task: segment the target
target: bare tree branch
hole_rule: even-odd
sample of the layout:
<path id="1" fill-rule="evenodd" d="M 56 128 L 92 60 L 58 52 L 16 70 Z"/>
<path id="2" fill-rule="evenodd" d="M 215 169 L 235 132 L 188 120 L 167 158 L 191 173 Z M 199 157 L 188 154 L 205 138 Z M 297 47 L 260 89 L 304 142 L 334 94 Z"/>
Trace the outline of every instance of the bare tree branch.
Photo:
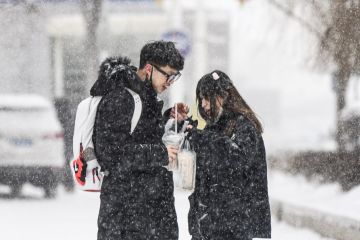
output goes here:
<path id="1" fill-rule="evenodd" d="M 312 5 L 313 9 L 317 12 L 316 13 L 319 17 L 319 19 L 326 28 L 332 23 L 330 21 L 329 23 L 329 18 L 325 11 L 324 13 L 324 8 L 326 8 L 327 7 L 323 5 L 327 3 L 325 2 L 321 1 L 322 7 L 319 4 L 316 0 L 307 0 L 308 4 Z"/>
<path id="2" fill-rule="evenodd" d="M 332 76 L 334 91 L 336 95 L 336 141 L 340 152 L 345 151 L 344 138 L 344 130 L 342 127 L 342 112 L 346 105 L 346 94 L 350 77 L 354 74 L 359 74 L 360 70 L 360 0 L 307 0 L 305 4 L 311 4 L 313 14 L 304 16 L 311 20 L 307 20 L 295 14 L 294 7 L 279 3 L 279 0 L 267 0 L 274 6 L 291 18 L 295 20 L 311 33 L 318 37 L 319 51 L 318 59 L 322 65 L 335 66 L 335 68 L 332 68 L 333 74 Z M 318 20 L 320 24 L 317 26 Z M 298 4 L 304 4 L 303 2 Z"/>
<path id="3" fill-rule="evenodd" d="M 315 34 L 320 40 L 323 36 L 324 35 L 320 32 L 312 25 L 300 17 L 295 14 L 293 10 L 281 4 L 275 0 L 269 0 L 270 3 L 277 8 L 287 15 L 293 19 L 297 21 L 304 27 L 312 33 Z"/>

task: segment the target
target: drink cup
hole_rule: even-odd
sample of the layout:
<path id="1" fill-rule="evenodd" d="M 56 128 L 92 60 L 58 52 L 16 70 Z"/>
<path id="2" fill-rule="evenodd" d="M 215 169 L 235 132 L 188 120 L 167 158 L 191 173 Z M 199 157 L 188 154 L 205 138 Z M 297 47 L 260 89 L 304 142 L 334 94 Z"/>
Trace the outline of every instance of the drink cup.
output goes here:
<path id="1" fill-rule="evenodd" d="M 182 149 L 178 154 L 178 163 L 179 179 L 179 183 L 180 187 L 181 187 L 188 190 L 193 190 L 195 185 L 195 181 L 196 161 L 196 154 L 193 150 Z"/>

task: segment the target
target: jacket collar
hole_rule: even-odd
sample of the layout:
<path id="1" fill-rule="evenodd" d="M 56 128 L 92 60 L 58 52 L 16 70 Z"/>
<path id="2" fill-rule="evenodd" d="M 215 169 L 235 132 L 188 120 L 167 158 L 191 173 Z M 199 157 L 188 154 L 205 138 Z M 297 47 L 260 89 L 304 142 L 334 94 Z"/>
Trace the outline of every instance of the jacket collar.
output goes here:
<path id="1" fill-rule="evenodd" d="M 212 130 L 217 132 L 221 132 L 224 131 L 228 124 L 230 120 L 235 119 L 237 118 L 239 114 L 225 109 L 223 109 L 220 116 L 219 116 L 217 121 L 213 123 L 209 124 L 208 123 L 206 128 L 209 130 Z"/>

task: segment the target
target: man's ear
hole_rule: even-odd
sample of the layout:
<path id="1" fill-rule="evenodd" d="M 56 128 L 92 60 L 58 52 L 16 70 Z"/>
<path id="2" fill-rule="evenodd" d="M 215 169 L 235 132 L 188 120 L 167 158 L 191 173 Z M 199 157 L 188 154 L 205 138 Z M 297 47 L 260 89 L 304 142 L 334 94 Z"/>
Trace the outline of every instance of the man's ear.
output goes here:
<path id="1" fill-rule="evenodd" d="M 149 76 L 151 75 L 152 65 L 148 63 L 147 63 L 144 68 L 145 70 L 146 75 Z"/>

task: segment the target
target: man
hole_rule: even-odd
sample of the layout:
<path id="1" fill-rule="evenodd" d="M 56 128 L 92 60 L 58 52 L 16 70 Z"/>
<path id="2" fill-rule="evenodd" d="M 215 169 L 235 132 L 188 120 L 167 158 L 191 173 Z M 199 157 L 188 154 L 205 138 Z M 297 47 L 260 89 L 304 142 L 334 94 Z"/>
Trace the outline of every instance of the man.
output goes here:
<path id="1" fill-rule="evenodd" d="M 98 108 L 94 128 L 93 141 L 97 158 L 102 168 L 106 171 L 101 190 L 101 201 L 98 222 L 98 240 L 127 239 L 178 239 L 178 228 L 174 202 L 172 173 L 164 167 L 176 159 L 177 149 L 170 146 L 166 147 L 161 140 L 164 130 L 161 112 L 163 104 L 156 96 L 165 90 L 180 77 L 184 62 L 183 58 L 172 42 L 156 41 L 147 44 L 141 49 L 139 70 L 134 69 L 127 58 L 109 58 L 101 65 L 98 78 L 90 92 L 92 96 L 103 96 Z M 132 134 L 130 134 L 131 122 L 134 110 L 134 99 L 125 87 L 129 88 L 139 94 L 142 101 L 142 112 L 138 123 Z"/>

